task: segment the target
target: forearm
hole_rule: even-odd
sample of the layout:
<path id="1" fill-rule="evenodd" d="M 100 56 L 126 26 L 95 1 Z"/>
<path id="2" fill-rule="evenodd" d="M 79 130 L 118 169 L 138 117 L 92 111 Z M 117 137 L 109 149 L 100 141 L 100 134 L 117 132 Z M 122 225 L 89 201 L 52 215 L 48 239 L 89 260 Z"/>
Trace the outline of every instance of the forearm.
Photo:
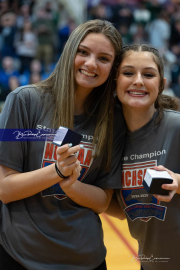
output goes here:
<path id="1" fill-rule="evenodd" d="M 10 168 L 0 165 L 0 198 L 4 203 L 8 203 L 14 201 L 26 198 L 32 196 L 53 185 L 63 180 L 57 173 L 55 169 L 55 163 L 46 167 L 36 170 L 29 172 L 24 173 L 20 173 Z M 69 145 L 64 145 L 61 147 L 57 148 L 57 156 L 60 161 L 62 172 L 66 177 L 72 174 L 73 170 L 80 167 L 76 156 L 72 155 L 80 149 L 80 146 L 76 146 L 69 149 Z M 59 165 L 57 160 L 58 167 Z"/>
<path id="2" fill-rule="evenodd" d="M 113 217 L 117 218 L 121 220 L 123 220 L 127 217 L 126 216 L 123 210 L 120 206 L 115 196 L 113 196 L 109 205 L 106 211 L 104 212 L 107 214 Z"/>
<path id="3" fill-rule="evenodd" d="M 57 175 L 54 164 L 53 164 L 46 167 L 33 171 L 24 173 L 20 173 L 16 171 L 6 167 L 2 166 L 0 166 L 0 200 L 2 200 L 2 202 L 7 203 L 18 200 L 26 198 L 36 194 L 45 189 L 59 182 L 61 178 Z"/>
<path id="4" fill-rule="evenodd" d="M 71 187 L 66 189 L 66 188 L 63 189 L 67 196 L 76 203 L 82 206 L 92 209 L 95 213 L 99 214 L 105 211 L 107 208 L 110 202 L 112 195 L 113 191 L 108 189 L 104 190 L 98 187 L 91 185 L 83 183 L 77 180 Z"/>

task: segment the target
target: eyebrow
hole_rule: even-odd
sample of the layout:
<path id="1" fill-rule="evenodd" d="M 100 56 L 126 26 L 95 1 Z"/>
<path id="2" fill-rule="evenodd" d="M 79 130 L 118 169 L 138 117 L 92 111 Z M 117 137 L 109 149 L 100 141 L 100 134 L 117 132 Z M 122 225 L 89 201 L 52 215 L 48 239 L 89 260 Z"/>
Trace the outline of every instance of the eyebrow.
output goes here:
<path id="1" fill-rule="evenodd" d="M 156 69 L 152 67 L 146 67 L 143 69 L 147 70 L 145 69 L 149 70 L 150 69 L 156 71 L 154 72 L 158 72 L 157 69 Z M 136 67 L 129 65 L 125 65 L 127 66 L 124 66 L 120 69 L 130 68 L 134 68 Z"/>
<path id="2" fill-rule="evenodd" d="M 113 55 L 108 53 L 102 52 L 100 54 L 106 55 L 111 57 L 112 59 Z M 79 47 L 83 47 L 89 50 L 90 50 L 90 48 L 84 45 L 80 44 Z"/>

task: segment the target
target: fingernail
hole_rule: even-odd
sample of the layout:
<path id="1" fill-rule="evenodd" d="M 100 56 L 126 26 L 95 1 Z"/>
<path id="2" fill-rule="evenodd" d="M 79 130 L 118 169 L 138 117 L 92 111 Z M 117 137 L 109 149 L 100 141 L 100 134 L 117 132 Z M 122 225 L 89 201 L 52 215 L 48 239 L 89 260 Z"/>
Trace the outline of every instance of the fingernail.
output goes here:
<path id="1" fill-rule="evenodd" d="M 69 143 L 69 147 L 72 147 L 72 143 Z"/>
<path id="2" fill-rule="evenodd" d="M 81 149 L 82 148 L 85 147 L 81 144 L 79 145 Z"/>

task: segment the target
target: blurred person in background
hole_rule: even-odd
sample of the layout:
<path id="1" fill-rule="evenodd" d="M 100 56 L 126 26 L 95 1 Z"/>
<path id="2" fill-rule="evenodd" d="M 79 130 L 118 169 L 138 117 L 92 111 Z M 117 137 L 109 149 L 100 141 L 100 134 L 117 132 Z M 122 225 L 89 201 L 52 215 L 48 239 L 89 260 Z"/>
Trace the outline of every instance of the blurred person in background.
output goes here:
<path id="1" fill-rule="evenodd" d="M 130 27 L 129 32 L 131 33 L 132 37 L 132 42 L 130 43 L 143 43 L 147 42 L 147 38 L 148 38 L 144 27 L 143 24 L 139 23 L 138 24 L 134 24 Z"/>
<path id="2" fill-rule="evenodd" d="M 22 73 L 19 78 L 20 84 L 22 86 L 27 85 L 31 83 L 31 75 L 33 74 L 34 78 L 36 74 L 36 78 L 38 77 L 42 79 L 40 80 L 44 80 L 48 78 L 50 74 L 50 72 L 46 72 L 43 70 L 43 66 L 41 62 L 37 59 L 36 58 L 32 60 L 30 65 L 30 69 L 29 71 L 27 70 Z M 54 67 L 55 66 L 51 66 L 51 72 L 53 71 Z"/>
<path id="3" fill-rule="evenodd" d="M 8 83 L 9 85 L 10 92 L 14 91 L 14 90 L 20 86 L 19 79 L 19 78 L 15 76 L 11 76 L 9 79 Z"/>
<path id="4" fill-rule="evenodd" d="M 166 79 L 167 85 L 169 84 L 169 85 L 173 82 L 172 71 L 173 67 L 177 62 L 177 58 L 175 54 L 171 51 L 167 49 L 163 49 L 165 50 L 160 50 L 161 55 L 163 59 L 164 67 L 164 75 Z"/>
<path id="5" fill-rule="evenodd" d="M 89 14 L 90 19 L 104 19 L 109 20 L 110 18 L 110 14 L 108 14 L 108 6 L 103 5 L 105 4 L 100 3 L 96 5 L 91 8 Z"/>
<path id="6" fill-rule="evenodd" d="M 42 79 L 42 78 L 40 74 L 38 73 L 31 73 L 30 76 L 29 80 L 29 84 L 35 84 L 43 80 Z"/>
<path id="7" fill-rule="evenodd" d="M 59 42 L 58 48 L 58 52 L 59 56 L 60 56 L 67 41 L 70 35 L 77 26 L 77 24 L 73 18 L 71 18 L 67 19 L 67 22 L 60 27 L 59 27 L 57 32 L 58 34 L 58 44 Z"/>
<path id="8" fill-rule="evenodd" d="M 179 77 L 180 73 L 180 46 L 178 45 L 173 45 L 171 48 L 172 51 L 176 57 L 176 62 L 172 65 L 171 69 L 172 83 L 172 87 L 176 96 L 179 98 L 180 98 L 180 81 Z"/>
<path id="9" fill-rule="evenodd" d="M 35 57 L 37 53 L 37 47 L 38 43 L 37 38 L 32 28 L 32 23 L 28 20 L 24 22 L 23 27 L 22 29 L 17 32 L 15 37 L 14 44 L 16 48 L 16 53 L 18 56 L 21 62 L 21 67 L 20 72 L 22 75 L 22 73 L 30 70 L 30 66 L 32 61 Z"/>
<path id="10" fill-rule="evenodd" d="M 51 1 L 46 1 L 45 6 L 44 4 L 44 9 L 45 9 L 49 16 L 49 19 L 50 17 L 53 21 L 55 29 L 57 26 L 58 21 L 59 17 L 58 10 L 55 8 L 57 8 L 56 4 L 56 0 L 54 3 Z"/>
<path id="11" fill-rule="evenodd" d="M 49 13 L 45 8 L 43 5 L 37 12 L 37 17 L 34 22 L 33 26 L 37 35 L 38 41 L 37 51 L 36 58 L 40 60 L 43 64 L 45 68 L 46 71 L 49 71 L 51 65 L 54 59 L 54 50 L 53 52 L 54 44 L 54 32 L 55 34 L 56 30 L 54 27 L 54 22 L 52 17 Z"/>
<path id="12" fill-rule="evenodd" d="M 128 2 L 125 0 L 117 0 L 115 5 L 112 5 L 111 7 L 112 15 L 111 20 L 115 25 L 118 28 L 121 24 L 125 25 L 129 28 L 133 21 L 133 16 L 132 9 Z"/>
<path id="13" fill-rule="evenodd" d="M 119 25 L 118 30 L 121 34 L 123 43 L 123 45 L 125 45 L 131 43 L 133 39 L 133 35 L 132 34 L 129 30 L 128 26 L 125 24 L 126 25 L 123 24 Z"/>
<path id="14" fill-rule="evenodd" d="M 149 37 L 149 41 L 153 46 L 161 51 L 162 50 L 169 48 L 169 41 L 171 33 L 171 29 L 168 15 L 166 11 L 161 11 L 161 13 L 159 13 L 158 18 L 154 19 L 150 24 L 147 29 Z"/>
<path id="15" fill-rule="evenodd" d="M 179 75 L 178 75 L 176 83 L 175 84 L 174 82 L 173 89 L 175 96 L 179 98 L 180 100 L 180 72 Z"/>
<path id="16" fill-rule="evenodd" d="M 16 57 L 16 54 L 14 44 L 14 40 L 17 29 L 16 24 L 16 14 L 12 12 L 9 11 L 1 15 L 0 22 L 0 31 L 1 47 L 0 54 L 1 58 L 5 57 L 6 56 Z"/>
<path id="17" fill-rule="evenodd" d="M 158 18 L 159 14 L 164 8 L 162 4 L 159 0 L 143 0 L 143 1 L 145 4 L 146 8 L 150 11 L 151 15 L 151 21 L 152 21 Z"/>
<path id="18" fill-rule="evenodd" d="M 171 82 L 166 81 L 166 83 L 164 87 L 164 89 L 162 93 L 162 94 L 173 97 L 176 97 L 174 90 L 173 88 L 172 90 L 171 83 Z"/>
<path id="19" fill-rule="evenodd" d="M 2 58 L 2 68 L 0 70 L 0 83 L 3 90 L 1 95 L 0 97 L 1 101 L 5 100 L 7 95 L 8 95 L 10 91 L 9 82 L 9 78 L 12 76 L 19 77 L 19 71 L 15 69 L 14 64 L 14 59 L 12 57 L 8 56 Z"/>
<path id="20" fill-rule="evenodd" d="M 151 16 L 151 12 L 146 8 L 146 4 L 144 2 L 140 2 L 138 6 L 133 10 L 133 13 L 134 23 L 144 25 L 142 26 L 146 26 L 149 21 L 150 23 Z"/>
<path id="21" fill-rule="evenodd" d="M 180 46 L 180 17 L 177 19 L 173 22 L 172 21 L 172 26 L 170 39 L 169 43 L 170 42 L 171 47 L 175 45 Z"/>
<path id="22" fill-rule="evenodd" d="M 171 0 L 171 4 L 168 5 L 171 5 L 171 18 L 172 22 L 173 22 L 180 18 L 180 1 L 178 0 Z"/>
<path id="23" fill-rule="evenodd" d="M 9 10 L 9 1 L 7 0 L 0 0 L 0 17 Z"/>
<path id="24" fill-rule="evenodd" d="M 31 13 L 31 9 L 30 4 L 25 2 L 26 3 L 23 3 L 20 7 L 19 14 L 17 16 L 17 24 L 16 22 L 18 29 L 22 29 L 24 26 L 25 22 L 29 21 L 29 22 L 33 23 L 33 22 L 35 18 L 35 16 Z"/>

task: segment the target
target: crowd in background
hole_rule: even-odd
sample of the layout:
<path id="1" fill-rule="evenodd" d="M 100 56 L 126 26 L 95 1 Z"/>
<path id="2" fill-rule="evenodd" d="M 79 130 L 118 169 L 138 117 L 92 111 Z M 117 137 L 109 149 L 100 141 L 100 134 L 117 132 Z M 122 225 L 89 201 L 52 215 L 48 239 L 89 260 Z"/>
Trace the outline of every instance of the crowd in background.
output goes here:
<path id="1" fill-rule="evenodd" d="M 65 43 L 72 31 L 76 28 L 77 24 L 70 16 L 66 16 L 67 20 L 63 20 L 66 12 L 62 4 L 58 3 L 58 1 L 44 1 L 38 6 L 35 0 L 0 0 L 0 102 L 2 107 L 7 95 L 19 86 L 35 83 L 48 77 L 52 71 L 61 53 Z"/>
<path id="2" fill-rule="evenodd" d="M 58 1 L 39 1 L 43 4 L 37 5 L 37 0 L 0 0 L 0 100 L 2 105 L 8 93 L 19 86 L 35 83 L 48 77 L 55 65 L 71 32 L 75 29 L 78 24 L 71 15 L 65 9 L 62 3 Z M 164 93 L 172 96 L 176 96 L 180 98 L 180 0 L 87 0 L 87 20 L 99 18 L 108 20 L 114 23 L 121 34 L 124 45 L 131 43 L 150 43 L 159 50 L 163 56 L 165 65 L 165 76 L 167 80 L 166 87 Z"/>

